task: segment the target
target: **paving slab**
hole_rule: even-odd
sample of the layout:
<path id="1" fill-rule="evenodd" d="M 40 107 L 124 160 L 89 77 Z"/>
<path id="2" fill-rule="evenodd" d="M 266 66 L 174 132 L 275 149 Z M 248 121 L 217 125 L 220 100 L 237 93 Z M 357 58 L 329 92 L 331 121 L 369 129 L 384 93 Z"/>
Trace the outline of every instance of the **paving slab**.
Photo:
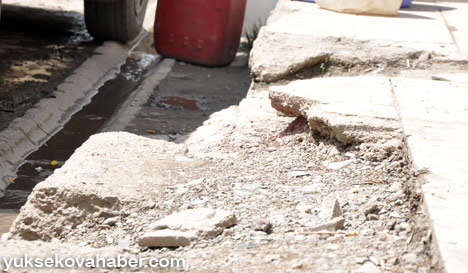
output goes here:
<path id="1" fill-rule="evenodd" d="M 437 243 L 447 272 L 468 272 L 468 263 L 466 257 L 468 253 L 468 241 L 465 235 L 468 225 L 468 217 L 463 208 L 468 208 L 468 171 L 466 167 L 468 163 L 468 138 L 464 137 L 468 135 L 468 106 L 464 103 L 468 98 L 468 84 L 464 83 L 402 79 L 392 79 L 393 86 L 399 109 L 401 113 L 403 127 L 407 136 L 408 148 L 415 168 L 426 168 L 430 171 L 425 178 L 426 182 L 422 186 L 425 204 L 429 217 L 432 222 Z"/>
<path id="2" fill-rule="evenodd" d="M 468 32 L 465 22 L 466 4 L 459 1 L 442 2 L 429 0 L 425 1 L 414 1 L 410 8 L 402 9 L 395 17 L 365 16 L 339 13 L 321 9 L 315 4 L 297 1 L 281 0 L 265 25 L 261 30 L 251 54 L 250 65 L 254 79 L 258 81 L 271 82 L 277 81 L 306 67 L 310 67 L 326 60 L 336 63 L 356 65 L 356 64 L 395 63 L 402 60 L 417 60 L 421 56 L 429 53 L 432 59 L 441 62 L 467 62 Z"/>

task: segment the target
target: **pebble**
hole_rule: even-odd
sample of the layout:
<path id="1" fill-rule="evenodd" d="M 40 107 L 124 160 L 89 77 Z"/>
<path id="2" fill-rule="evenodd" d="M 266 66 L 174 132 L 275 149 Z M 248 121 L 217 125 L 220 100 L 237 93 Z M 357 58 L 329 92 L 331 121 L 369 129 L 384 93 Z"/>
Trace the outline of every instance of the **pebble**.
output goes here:
<path id="1" fill-rule="evenodd" d="M 272 228 L 272 225 L 269 219 L 259 218 L 257 218 L 253 220 L 253 229 L 257 231 L 270 232 Z"/>
<path id="2" fill-rule="evenodd" d="M 406 264 L 412 264 L 417 263 L 417 261 L 418 257 L 414 254 L 410 253 L 403 255 L 402 259 L 405 263 Z"/>
<path id="3" fill-rule="evenodd" d="M 395 230 L 400 231 L 409 231 L 411 230 L 411 226 L 407 223 L 405 222 L 401 222 L 403 223 L 400 223 L 395 226 Z"/>
<path id="4" fill-rule="evenodd" d="M 365 209 L 364 213 L 366 216 L 370 214 L 377 213 L 378 213 L 379 209 L 379 208 L 377 204 L 373 204 L 371 205 Z"/>
<path id="5" fill-rule="evenodd" d="M 329 150 L 328 155 L 328 156 L 332 157 L 340 154 L 339 150 L 334 146 Z"/>
<path id="6" fill-rule="evenodd" d="M 289 176 L 297 178 L 306 176 L 310 176 L 311 174 L 307 172 L 303 171 L 292 171 L 288 173 Z"/>
<path id="7" fill-rule="evenodd" d="M 398 212 L 394 211 L 390 213 L 390 217 L 399 218 L 401 218 L 401 216 Z"/>
<path id="8" fill-rule="evenodd" d="M 112 226 L 116 224 L 116 223 L 120 221 L 120 217 L 114 217 L 106 219 L 103 223 L 105 225 Z"/>
<path id="9" fill-rule="evenodd" d="M 388 189 L 389 192 L 397 192 L 401 190 L 402 188 L 402 183 L 398 182 L 396 182 L 392 184 Z"/>
<path id="10" fill-rule="evenodd" d="M 369 259 L 374 265 L 378 266 L 380 265 L 380 261 L 375 257 L 374 256 L 370 256 Z"/>

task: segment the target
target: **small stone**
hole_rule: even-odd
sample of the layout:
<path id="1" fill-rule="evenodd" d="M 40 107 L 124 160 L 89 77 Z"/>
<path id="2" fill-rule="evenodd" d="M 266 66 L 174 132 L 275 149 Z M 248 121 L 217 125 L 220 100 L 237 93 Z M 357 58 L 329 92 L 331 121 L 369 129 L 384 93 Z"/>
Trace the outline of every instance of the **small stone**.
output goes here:
<path id="1" fill-rule="evenodd" d="M 300 263 L 295 263 L 297 264 L 293 264 L 292 269 L 303 269 L 305 267 L 304 264 Z"/>
<path id="2" fill-rule="evenodd" d="M 310 176 L 311 174 L 307 172 L 303 171 L 292 171 L 287 174 L 290 176 L 296 178 L 307 176 Z"/>
<path id="3" fill-rule="evenodd" d="M 134 212 L 132 213 L 131 213 L 129 217 L 132 218 L 137 218 L 138 217 L 138 213 Z"/>
<path id="4" fill-rule="evenodd" d="M 409 231 L 411 230 L 411 226 L 407 223 L 405 222 L 401 222 L 403 223 L 400 223 L 395 226 L 395 230 L 400 231 Z"/>
<path id="5" fill-rule="evenodd" d="M 389 230 L 393 230 L 396 224 L 396 220 L 391 220 L 387 223 L 387 227 Z"/>
<path id="6" fill-rule="evenodd" d="M 105 225 L 112 226 L 116 224 L 116 223 L 120 221 L 120 217 L 114 217 L 106 219 L 103 223 Z"/>
<path id="7" fill-rule="evenodd" d="M 262 231 L 267 233 L 271 231 L 272 227 L 270 220 L 261 218 L 257 218 L 253 220 L 253 229 L 257 231 Z"/>
<path id="8" fill-rule="evenodd" d="M 191 241 L 196 238 L 195 232 L 184 232 L 176 230 L 162 229 L 163 230 L 158 230 L 154 232 L 149 232 L 144 235 L 139 239 L 138 244 L 143 247 L 177 247 L 186 246 L 190 245 Z"/>
<path id="9" fill-rule="evenodd" d="M 390 213 L 390 216 L 394 218 L 400 218 L 401 217 L 399 213 L 395 211 L 394 211 Z"/>
<path id="10" fill-rule="evenodd" d="M 397 192 L 401 190 L 402 188 L 402 183 L 398 182 L 396 182 L 392 184 L 388 189 L 389 192 Z"/>
<path id="11" fill-rule="evenodd" d="M 198 178 L 200 179 L 193 180 L 189 182 L 188 182 L 184 185 L 189 186 L 194 186 L 202 183 L 206 180 L 203 178 Z"/>
<path id="12" fill-rule="evenodd" d="M 107 235 L 106 240 L 107 244 L 113 244 L 114 240 L 112 237 L 108 236 Z"/>
<path id="13" fill-rule="evenodd" d="M 319 217 L 320 219 L 325 220 L 330 220 L 334 218 L 338 217 L 342 215 L 342 212 L 339 201 L 335 198 L 331 198 L 333 199 L 329 199 L 322 203 L 322 206 L 320 210 Z"/>
<path id="14" fill-rule="evenodd" d="M 401 165 L 401 162 L 397 161 L 395 161 L 388 165 L 388 169 L 391 170 L 392 170 Z"/>
<path id="15" fill-rule="evenodd" d="M 417 263 L 417 259 L 418 259 L 416 255 L 411 253 L 409 253 L 404 255 L 403 254 L 402 260 L 403 260 L 405 264 L 410 264 Z"/>
<path id="16" fill-rule="evenodd" d="M 1 235 L 1 239 L 0 240 L 3 241 L 7 241 L 9 239 L 10 233 L 8 232 L 6 233 L 5 233 Z"/>
<path id="17" fill-rule="evenodd" d="M 334 146 L 329 150 L 328 155 L 328 156 L 332 157 L 340 154 L 339 150 Z"/>
<path id="18" fill-rule="evenodd" d="M 269 152 L 273 152 L 277 150 L 276 149 L 275 147 L 266 147 L 265 150 Z"/>
<path id="19" fill-rule="evenodd" d="M 203 233 L 203 236 L 213 237 L 222 233 L 223 229 L 234 225 L 237 221 L 235 215 L 228 211 L 222 210 L 218 210 L 207 208 L 198 208 L 196 209 L 189 209 L 172 214 L 162 219 L 157 221 L 150 225 L 149 230 L 157 230 L 166 229 L 186 231 L 190 230 Z"/>
<path id="20" fill-rule="evenodd" d="M 379 216 L 375 214 L 368 214 L 366 218 L 368 219 L 366 220 L 370 220 L 374 221 L 379 219 Z"/>
<path id="21" fill-rule="evenodd" d="M 329 163 L 326 167 L 329 169 L 334 170 L 338 170 L 346 167 L 352 164 L 353 162 L 353 160 L 349 159 L 351 160 L 347 160 L 338 162 Z"/>
<path id="22" fill-rule="evenodd" d="M 372 204 L 372 205 L 365 209 L 364 213 L 366 216 L 370 214 L 378 213 L 379 209 L 378 205 L 376 204 Z"/>
<path id="23" fill-rule="evenodd" d="M 386 264 L 392 265 L 396 265 L 398 261 L 397 257 L 394 257 L 390 258 L 386 260 Z"/>
<path id="24" fill-rule="evenodd" d="M 251 183 L 253 184 L 246 184 L 242 185 L 242 189 L 245 190 L 249 191 L 253 191 L 257 190 L 261 188 L 261 184 L 255 183 Z"/>
<path id="25" fill-rule="evenodd" d="M 355 271 L 352 272 L 355 273 L 380 273 L 382 272 L 380 268 L 373 263 L 371 262 L 365 262 L 364 264 Z"/>
<path id="26" fill-rule="evenodd" d="M 371 262 L 377 266 L 381 265 L 380 264 L 380 261 L 375 257 L 374 256 L 370 256 L 369 259 Z"/>

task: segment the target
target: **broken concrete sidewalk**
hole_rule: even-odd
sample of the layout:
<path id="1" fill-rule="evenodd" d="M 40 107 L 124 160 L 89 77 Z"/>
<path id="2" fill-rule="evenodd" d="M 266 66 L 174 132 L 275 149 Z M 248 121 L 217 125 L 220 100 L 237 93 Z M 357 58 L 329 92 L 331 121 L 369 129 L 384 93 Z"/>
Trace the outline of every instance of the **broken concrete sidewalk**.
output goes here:
<path id="1" fill-rule="evenodd" d="M 466 63 L 466 58 L 463 54 L 468 53 L 467 26 L 462 19 L 465 15 L 467 5 L 463 3 L 427 1 L 419 3 L 414 3 L 412 7 L 400 10 L 396 17 L 362 16 L 338 13 L 321 9 L 317 5 L 305 2 L 284 0 L 280 0 L 268 20 L 266 26 L 262 27 L 250 56 L 250 67 L 255 81 L 272 82 L 277 81 L 304 68 L 309 67 L 328 61 L 332 63 L 347 66 L 380 64 L 386 66 L 403 65 L 419 63 L 441 62 Z"/>
<path id="2" fill-rule="evenodd" d="M 468 140 L 462 136 L 468 135 L 468 109 L 463 102 L 468 100 L 468 84 L 464 83 L 393 78 L 355 77 L 357 78 L 332 78 L 297 81 L 281 87 L 272 87 L 270 93 L 273 107 L 287 114 L 301 115 L 307 118 L 311 129 L 335 138 L 345 144 L 354 142 L 379 141 L 392 141 L 401 137 L 402 127 L 414 167 L 421 170 L 427 168 L 428 173 L 422 186 L 426 211 L 433 225 L 435 241 L 439 248 L 441 257 L 447 272 L 457 272 L 461 268 L 468 268 L 465 256 L 468 250 L 465 232 L 468 228 L 468 215 L 459 208 L 468 207 L 468 174 L 465 167 L 468 163 Z"/>
<path id="3" fill-rule="evenodd" d="M 271 87 L 270 96 L 273 108 L 289 115 L 303 116 L 307 118 L 311 130 L 316 131 L 324 135 L 335 138 L 344 145 L 365 143 L 370 144 L 378 144 L 379 154 L 383 157 L 401 146 L 403 136 L 397 110 L 394 105 L 389 79 L 374 77 L 359 77 L 347 78 L 325 78 L 292 82 L 288 85 Z"/>

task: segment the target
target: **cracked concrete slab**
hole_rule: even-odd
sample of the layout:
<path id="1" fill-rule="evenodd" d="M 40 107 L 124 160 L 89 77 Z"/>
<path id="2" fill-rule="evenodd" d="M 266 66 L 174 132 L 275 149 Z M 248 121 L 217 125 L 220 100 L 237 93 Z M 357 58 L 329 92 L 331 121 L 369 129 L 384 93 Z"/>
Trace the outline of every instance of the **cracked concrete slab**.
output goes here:
<path id="1" fill-rule="evenodd" d="M 346 78 L 326 78 L 291 82 L 290 84 L 269 89 L 273 108 L 288 114 L 304 116 L 308 119 L 311 129 L 335 137 L 343 143 L 351 141 L 375 142 L 380 144 L 391 136 L 400 137 L 404 134 L 410 157 L 415 169 L 428 171 L 423 180 L 422 189 L 426 212 L 432 223 L 433 229 L 433 239 L 439 250 L 441 259 L 447 272 L 464 272 L 459 269 L 468 267 L 465 257 L 468 252 L 468 242 L 464 235 L 468 227 L 468 217 L 462 208 L 468 207 L 468 172 L 466 168 L 468 161 L 468 140 L 464 136 L 468 135 L 468 108 L 464 103 L 468 98 L 468 84 L 463 82 L 423 80 L 400 78 L 350 77 Z"/>
<path id="2" fill-rule="evenodd" d="M 277 81 L 306 67 L 311 67 L 328 59 L 330 62 L 349 65 L 364 64 L 393 64 L 405 59 L 414 60 L 425 54 L 430 53 L 433 59 L 442 62 L 452 61 L 466 63 L 465 51 L 460 49 L 468 46 L 464 38 L 452 39 L 454 26 L 464 27 L 461 22 L 453 21 L 453 25 L 447 25 L 445 13 L 463 7 L 463 3 L 441 3 L 433 1 L 420 2 L 412 8 L 401 10 L 396 17 L 363 16 L 337 13 L 320 9 L 317 5 L 297 1 L 281 0 L 268 20 L 267 25 L 261 29 L 250 56 L 250 65 L 254 79 L 258 81 L 269 82 Z M 395 31 L 395 29 L 405 29 L 405 31 Z"/>
<path id="3" fill-rule="evenodd" d="M 464 102 L 468 99 L 468 84 L 464 83 L 402 79 L 391 79 L 401 113 L 403 126 L 407 139 L 408 147 L 412 161 L 416 168 L 427 168 L 429 172 L 422 187 L 426 209 L 433 226 L 437 244 L 440 250 L 442 260 L 448 272 L 464 272 L 459 269 L 468 268 L 466 257 L 468 251 L 468 241 L 465 235 L 468 225 L 468 216 L 462 208 L 468 207 L 468 172 L 466 168 L 468 161 L 468 139 L 463 136 L 468 136 L 468 108 Z"/>
<path id="4" fill-rule="evenodd" d="M 186 147 L 168 142 L 150 139 L 127 133 L 106 133 L 95 135 L 82 145 L 64 165 L 44 181 L 37 185 L 23 208 L 21 213 L 13 224 L 11 232 L 13 237 L 30 240 L 38 240 L 49 241 L 63 233 L 65 226 L 77 226 L 85 219 L 93 219 L 98 215 L 114 212 L 118 215 L 126 208 L 130 207 L 134 204 L 142 204 L 149 203 L 160 195 L 159 189 L 165 184 L 164 171 L 169 166 L 176 166 L 182 163 L 170 159 L 177 155 L 184 155 Z"/>
<path id="5" fill-rule="evenodd" d="M 342 78 L 326 78 L 298 81 L 294 81 L 284 86 L 270 87 L 270 97 L 273 108 L 284 113 L 304 117 L 308 120 L 310 129 L 330 137 L 335 138 L 344 145 L 364 143 L 373 143 L 385 148 L 387 152 L 400 147 L 403 136 L 398 114 L 395 108 L 389 79 L 381 77 L 346 77 Z"/>

